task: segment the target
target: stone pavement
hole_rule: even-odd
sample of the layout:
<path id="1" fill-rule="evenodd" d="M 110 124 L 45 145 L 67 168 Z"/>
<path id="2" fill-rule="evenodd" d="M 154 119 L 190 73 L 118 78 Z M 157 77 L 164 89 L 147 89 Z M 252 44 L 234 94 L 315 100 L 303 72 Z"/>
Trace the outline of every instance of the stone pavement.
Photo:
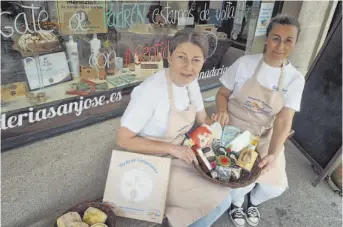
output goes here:
<path id="1" fill-rule="evenodd" d="M 116 118 L 96 124 L 22 147 L 1 154 L 1 226 L 8 227 L 52 227 L 59 215 L 70 207 L 83 201 L 96 199 L 102 196 L 106 181 L 111 151 L 116 148 L 114 139 L 120 118 Z M 324 181 L 315 188 L 311 184 L 318 176 L 313 172 L 310 162 L 288 141 L 286 147 L 287 170 L 290 188 L 280 197 L 261 205 L 260 209 L 262 217 L 261 227 L 279 226 L 284 227 L 332 227 L 341 226 L 341 214 L 342 206 L 341 197 L 334 193 Z M 160 225 L 127 219 L 118 218 L 118 227 L 157 227 Z M 216 227 L 233 226 L 226 212 L 213 226 Z M 203 99 L 207 98 L 216 93 L 216 89 L 209 91 L 203 92 Z M 210 107 L 214 103 L 205 103 L 205 107 Z"/>
<path id="2" fill-rule="evenodd" d="M 290 188 L 281 197 L 273 199 L 266 203 L 260 206 L 260 210 L 262 218 L 259 227 L 342 227 L 342 218 L 341 214 L 342 206 L 342 201 L 340 196 L 336 194 L 329 188 L 328 184 L 324 181 L 314 188 L 311 183 L 315 180 L 317 176 L 312 169 L 310 162 L 304 157 L 292 143 L 288 141 L 286 144 L 286 148 L 287 170 Z M 166 227 L 156 224 L 118 217 L 117 224 L 118 227 Z M 231 222 L 227 213 L 224 213 L 211 227 L 231 227 L 235 226 Z M 51 227 L 58 216 L 56 213 L 56 217 L 50 216 L 46 219 L 29 226 L 31 227 Z"/>
<path id="3" fill-rule="evenodd" d="M 287 170 L 289 185 L 289 189 L 281 197 L 273 199 L 266 203 L 260 206 L 261 220 L 259 227 L 342 227 L 342 198 L 331 190 L 325 181 L 321 182 L 315 189 L 311 183 L 315 180 L 317 176 L 313 171 L 310 163 L 291 142 L 287 141 L 286 148 Z M 118 227 L 163 227 L 157 224 L 136 221 L 122 218 L 118 218 Z M 211 227 L 234 227 L 227 213 L 224 213 Z"/>

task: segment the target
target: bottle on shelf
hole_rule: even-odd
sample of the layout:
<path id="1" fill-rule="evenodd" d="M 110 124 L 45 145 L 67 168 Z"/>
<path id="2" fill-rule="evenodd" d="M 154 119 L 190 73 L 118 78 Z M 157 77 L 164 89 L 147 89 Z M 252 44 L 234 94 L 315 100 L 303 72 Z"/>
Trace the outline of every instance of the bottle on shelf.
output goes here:
<path id="1" fill-rule="evenodd" d="M 91 63 L 93 67 L 97 68 L 100 63 L 98 63 L 98 58 L 100 51 L 101 45 L 101 41 L 97 38 L 97 34 L 93 34 L 93 38 L 90 40 L 90 44 L 92 60 Z"/>
<path id="2" fill-rule="evenodd" d="M 68 60 L 70 72 L 72 73 L 73 78 L 77 78 L 80 77 L 80 67 L 78 50 L 77 43 L 73 40 L 73 36 L 71 35 L 69 35 L 69 41 L 65 43 L 66 47 Z"/>

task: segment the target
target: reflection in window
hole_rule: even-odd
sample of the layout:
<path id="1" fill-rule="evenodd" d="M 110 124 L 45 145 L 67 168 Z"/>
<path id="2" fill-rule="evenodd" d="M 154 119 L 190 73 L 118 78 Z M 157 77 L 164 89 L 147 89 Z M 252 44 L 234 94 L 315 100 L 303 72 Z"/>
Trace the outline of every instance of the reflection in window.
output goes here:
<path id="1" fill-rule="evenodd" d="M 168 66 L 169 41 L 177 31 L 186 27 L 191 27 L 197 30 L 210 32 L 214 34 L 218 47 L 210 58 L 206 60 L 201 76 L 202 83 L 206 83 L 207 79 L 212 77 L 218 78 L 225 67 L 219 64 L 232 42 L 239 43 L 244 48 L 247 38 L 252 1 L 113 1 L 6 1 L 1 3 L 1 55 L 2 59 L 1 80 L 1 95 L 2 113 L 43 105 L 52 105 L 61 101 L 88 95 L 119 90 L 126 87 L 136 85 L 156 72 Z"/>

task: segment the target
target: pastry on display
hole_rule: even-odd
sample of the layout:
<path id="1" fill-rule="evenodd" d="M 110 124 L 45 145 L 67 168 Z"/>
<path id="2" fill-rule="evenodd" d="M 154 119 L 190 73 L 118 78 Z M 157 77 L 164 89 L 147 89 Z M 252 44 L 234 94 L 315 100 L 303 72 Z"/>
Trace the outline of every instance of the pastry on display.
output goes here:
<path id="1" fill-rule="evenodd" d="M 47 101 L 48 98 L 45 92 L 28 92 L 27 94 L 26 92 L 26 97 L 27 101 L 33 105 L 36 105 Z"/>
<path id="2" fill-rule="evenodd" d="M 59 46 L 59 41 L 57 37 L 57 36 L 50 32 L 46 31 L 40 31 L 34 34 L 25 34 L 21 35 L 17 42 L 17 46 L 18 46 L 20 50 L 28 52 L 38 52 L 51 51 L 55 49 Z"/>
<path id="3" fill-rule="evenodd" d="M 42 29 L 47 30 L 52 30 L 52 29 L 57 31 L 59 28 L 57 23 L 50 21 L 43 21 L 39 23 L 41 24 L 40 25 Z"/>

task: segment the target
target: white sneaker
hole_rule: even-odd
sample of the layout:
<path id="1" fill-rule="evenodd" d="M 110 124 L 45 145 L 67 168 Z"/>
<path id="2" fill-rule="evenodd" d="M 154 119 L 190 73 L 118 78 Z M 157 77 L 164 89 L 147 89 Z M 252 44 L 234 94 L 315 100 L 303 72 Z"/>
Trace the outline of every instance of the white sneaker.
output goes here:
<path id="1" fill-rule="evenodd" d="M 229 211 L 230 217 L 232 221 L 236 227 L 244 227 L 245 225 L 245 215 L 244 211 L 242 207 L 235 207 L 233 204 L 231 207 L 230 213 Z"/>
<path id="2" fill-rule="evenodd" d="M 249 206 L 251 207 L 248 207 L 246 215 L 246 219 L 249 225 L 254 227 L 258 225 L 260 220 L 260 214 L 258 208 L 254 206 Z"/>

